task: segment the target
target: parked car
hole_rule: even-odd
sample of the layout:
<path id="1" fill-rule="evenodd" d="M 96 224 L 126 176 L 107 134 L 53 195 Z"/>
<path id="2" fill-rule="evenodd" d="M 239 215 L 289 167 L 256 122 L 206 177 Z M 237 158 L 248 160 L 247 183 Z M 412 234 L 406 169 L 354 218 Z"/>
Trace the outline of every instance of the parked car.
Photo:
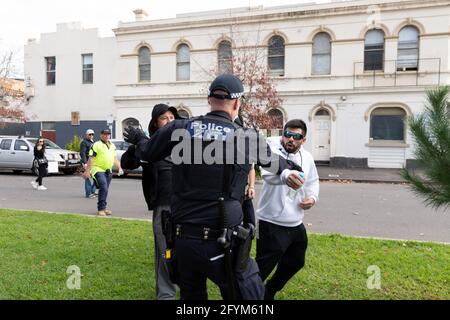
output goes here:
<path id="1" fill-rule="evenodd" d="M 16 136 L 0 136 L 0 169 L 12 170 L 14 172 L 33 171 L 34 166 L 33 162 L 34 158 L 34 147 L 39 138 Z M 48 139 L 44 139 L 46 150 L 46 158 L 50 161 L 54 161 L 58 163 L 58 169 L 65 174 L 73 174 L 81 165 L 79 153 L 63 149 Z"/>
<path id="2" fill-rule="evenodd" d="M 121 161 L 121 158 L 128 148 L 130 144 L 120 139 L 112 139 L 110 140 L 116 147 L 116 154 L 119 161 Z M 128 174 L 129 173 L 136 173 L 141 174 L 142 172 L 142 167 L 138 167 L 137 169 L 132 170 L 128 170 L 124 169 L 124 175 Z M 113 168 L 113 172 L 118 172 L 118 168 L 114 165 Z"/>

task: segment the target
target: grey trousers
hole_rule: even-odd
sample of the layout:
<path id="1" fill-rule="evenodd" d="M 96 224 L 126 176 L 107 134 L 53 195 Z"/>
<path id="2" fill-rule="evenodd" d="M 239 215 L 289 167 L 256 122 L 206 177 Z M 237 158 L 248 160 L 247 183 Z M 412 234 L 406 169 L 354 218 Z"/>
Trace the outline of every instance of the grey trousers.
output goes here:
<path id="1" fill-rule="evenodd" d="M 175 300 L 176 296 L 176 287 L 170 280 L 169 272 L 164 258 L 165 254 L 166 246 L 166 242 L 165 237 L 162 231 L 161 212 L 165 210 L 170 210 L 170 206 L 158 206 L 153 213 L 153 226 L 155 249 L 155 266 L 156 288 L 156 294 L 158 300 Z"/>

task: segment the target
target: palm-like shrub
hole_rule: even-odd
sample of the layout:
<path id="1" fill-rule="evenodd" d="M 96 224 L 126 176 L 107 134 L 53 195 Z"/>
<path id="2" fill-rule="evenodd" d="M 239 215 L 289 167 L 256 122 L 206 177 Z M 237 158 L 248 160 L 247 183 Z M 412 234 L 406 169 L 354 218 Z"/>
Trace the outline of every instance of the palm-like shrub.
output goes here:
<path id="1" fill-rule="evenodd" d="M 450 121 L 448 110 L 449 86 L 442 86 L 427 91 L 427 103 L 424 112 L 418 115 L 409 117 L 409 128 L 416 142 L 415 151 L 415 157 L 419 165 L 423 171 L 423 178 L 410 173 L 406 169 L 402 170 L 402 175 L 405 180 L 411 183 L 411 187 L 415 193 L 424 198 L 424 202 L 428 205 L 435 208 L 448 208 L 450 205 Z"/>

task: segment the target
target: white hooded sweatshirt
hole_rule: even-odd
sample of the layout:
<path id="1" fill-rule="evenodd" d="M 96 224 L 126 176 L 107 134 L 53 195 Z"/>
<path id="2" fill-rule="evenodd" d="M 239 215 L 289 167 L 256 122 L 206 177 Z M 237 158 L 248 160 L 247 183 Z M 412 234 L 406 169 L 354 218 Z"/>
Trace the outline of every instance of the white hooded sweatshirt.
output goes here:
<path id="1" fill-rule="evenodd" d="M 281 143 L 281 137 L 271 137 L 266 140 L 273 152 L 280 155 L 284 158 L 292 161 L 301 166 L 305 175 L 305 183 L 297 192 L 293 200 L 287 196 L 290 189 L 286 184 L 287 179 L 292 171 L 287 169 L 282 172 L 281 175 L 275 175 L 261 168 L 262 177 L 264 181 L 259 200 L 258 208 L 256 212 L 258 219 L 266 221 L 277 225 L 289 227 L 295 227 L 303 224 L 304 210 L 298 206 L 305 198 L 312 198 L 317 202 L 319 198 L 319 178 L 313 157 L 309 152 L 305 150 L 302 146 L 296 154 L 287 153 Z"/>

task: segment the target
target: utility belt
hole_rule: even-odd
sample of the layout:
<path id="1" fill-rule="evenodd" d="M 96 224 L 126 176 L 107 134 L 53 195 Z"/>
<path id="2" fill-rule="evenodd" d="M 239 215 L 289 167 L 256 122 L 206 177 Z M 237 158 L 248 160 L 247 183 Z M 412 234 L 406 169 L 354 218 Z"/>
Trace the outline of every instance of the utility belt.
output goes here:
<path id="1" fill-rule="evenodd" d="M 190 225 L 176 225 L 174 230 L 176 238 L 185 238 L 199 240 L 212 241 L 216 241 L 222 235 L 223 231 L 221 230 L 217 230 L 206 227 L 202 227 Z"/>
<path id="2" fill-rule="evenodd" d="M 231 228 L 226 228 L 226 230 L 220 230 L 190 225 L 175 225 L 173 231 L 173 240 L 177 238 L 181 238 L 208 241 L 214 241 L 221 242 L 219 241 L 223 236 L 228 241 L 235 252 L 234 270 L 237 272 L 241 272 L 246 269 L 250 258 L 251 244 L 254 237 L 254 227 L 241 225 Z"/>
<path id="3" fill-rule="evenodd" d="M 213 229 L 206 227 L 202 227 L 190 225 L 176 225 L 174 229 L 174 234 L 175 238 L 185 238 L 199 240 L 212 241 L 216 241 L 224 234 L 224 230 Z M 242 225 L 235 227 L 226 229 L 226 237 L 232 241 L 244 241 L 252 236 L 253 228 L 246 228 Z"/>
<path id="4" fill-rule="evenodd" d="M 215 241 L 221 244 L 221 239 L 225 239 L 232 249 L 234 258 L 229 267 L 231 268 L 233 273 L 240 274 L 245 273 L 251 262 L 250 254 L 252 243 L 254 236 L 254 227 L 249 224 L 244 226 L 243 224 L 232 228 L 228 228 L 220 230 L 191 225 L 174 225 L 171 219 L 171 213 L 168 211 L 163 211 L 161 217 L 162 221 L 163 233 L 166 239 L 166 245 L 165 260 L 168 268 L 171 281 L 177 285 L 178 279 L 176 271 L 176 252 L 173 251 L 176 239 L 192 239 L 206 241 Z"/>

